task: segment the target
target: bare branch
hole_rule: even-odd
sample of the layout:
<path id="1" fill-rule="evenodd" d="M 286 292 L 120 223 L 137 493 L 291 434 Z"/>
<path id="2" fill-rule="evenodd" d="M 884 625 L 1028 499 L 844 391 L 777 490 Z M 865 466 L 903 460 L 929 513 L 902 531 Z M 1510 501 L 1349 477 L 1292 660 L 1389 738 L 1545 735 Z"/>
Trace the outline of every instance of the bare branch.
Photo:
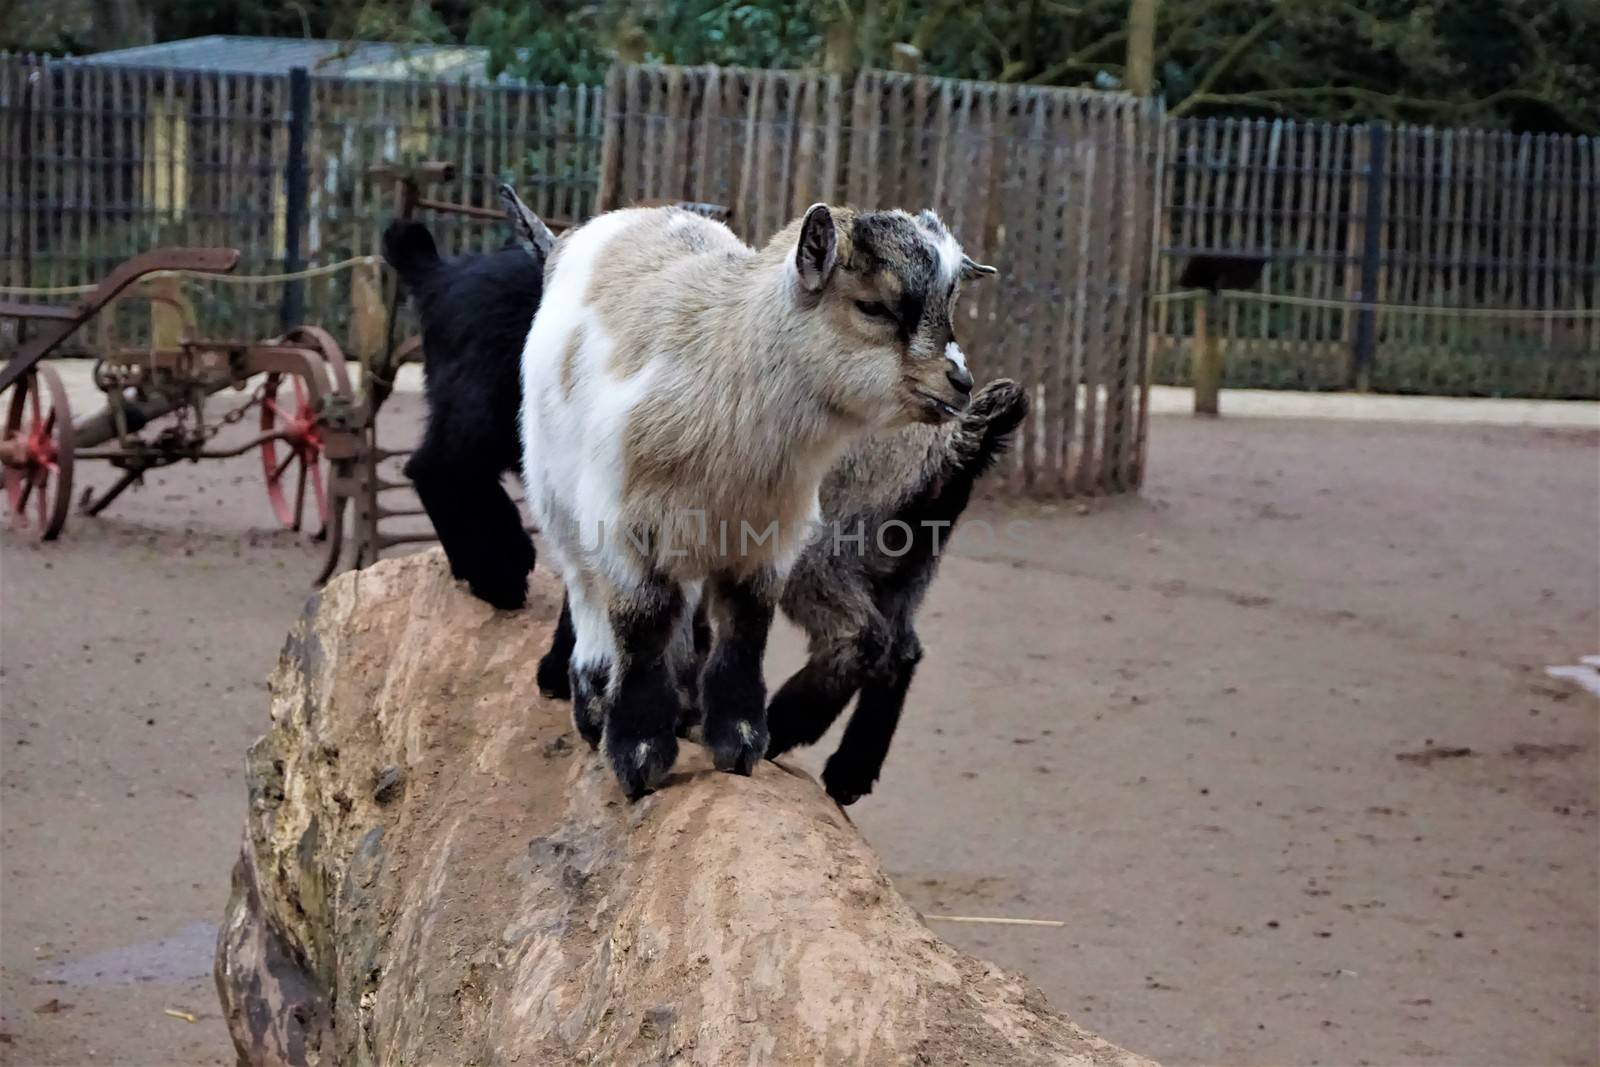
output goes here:
<path id="1" fill-rule="evenodd" d="M 1429 114 L 1441 121 L 1462 122 L 1471 113 L 1485 110 L 1502 101 L 1514 99 L 1541 104 L 1566 117 L 1571 116 L 1561 102 L 1543 94 L 1515 87 L 1505 88 L 1478 99 L 1466 101 L 1427 98 L 1401 94 L 1391 94 L 1356 87 L 1340 86 L 1314 87 L 1307 86 L 1257 90 L 1245 92 L 1192 94 L 1183 101 L 1181 107 L 1186 111 L 1202 105 L 1225 105 L 1259 107 L 1282 113 L 1288 112 L 1293 101 L 1343 98 L 1365 106 L 1368 114 L 1376 112 L 1390 118 L 1398 118 L 1405 112 Z M 1175 108 L 1172 113 L 1177 116 L 1179 109 Z"/>
<path id="2" fill-rule="evenodd" d="M 1128 35 L 1125 29 L 1119 29 L 1076 51 L 1029 79 L 1029 84 L 1050 84 L 1067 72 L 1076 69 L 1098 70 L 1121 69 L 1121 64 L 1099 63 L 1086 62 L 1094 55 L 1109 48 L 1121 45 Z"/>
<path id="3" fill-rule="evenodd" d="M 1191 109 L 1196 98 L 1206 96 L 1214 85 L 1227 74 L 1240 57 L 1246 54 L 1268 31 L 1281 22 L 1288 5 L 1284 4 L 1277 7 L 1247 32 L 1241 35 L 1234 43 L 1212 66 L 1197 84 L 1193 92 L 1176 106 L 1171 113 L 1172 117 L 1179 117 Z"/>
<path id="4" fill-rule="evenodd" d="M 1170 55 L 1173 50 L 1189 32 L 1215 10 L 1219 8 L 1237 6 L 1237 0 L 1200 0 L 1192 5 L 1163 32 L 1161 43 L 1156 51 L 1156 60 L 1158 64 Z"/>

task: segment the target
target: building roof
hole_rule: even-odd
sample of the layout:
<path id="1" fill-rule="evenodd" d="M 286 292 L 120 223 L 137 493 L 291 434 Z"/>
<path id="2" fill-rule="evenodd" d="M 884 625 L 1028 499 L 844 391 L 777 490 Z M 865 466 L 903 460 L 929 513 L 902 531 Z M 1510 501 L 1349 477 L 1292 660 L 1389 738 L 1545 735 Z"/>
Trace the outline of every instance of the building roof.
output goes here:
<path id="1" fill-rule="evenodd" d="M 214 35 L 95 53 L 82 58 L 84 62 L 103 65 L 264 74 L 285 74 L 294 67 L 305 67 L 312 76 L 387 79 L 425 77 L 487 82 L 486 67 L 488 52 L 487 48 L 449 45 L 405 45 L 377 42 L 354 42 L 314 39 Z"/>

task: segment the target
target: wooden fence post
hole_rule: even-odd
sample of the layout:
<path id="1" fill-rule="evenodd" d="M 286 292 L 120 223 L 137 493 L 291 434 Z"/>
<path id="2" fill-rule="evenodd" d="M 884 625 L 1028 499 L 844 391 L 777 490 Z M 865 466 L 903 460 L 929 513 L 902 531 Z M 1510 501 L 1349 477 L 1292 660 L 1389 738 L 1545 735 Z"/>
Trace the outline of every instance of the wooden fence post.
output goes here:
<path id="1" fill-rule="evenodd" d="M 1218 291 L 1208 289 L 1196 298 L 1193 340 L 1194 350 L 1192 371 L 1194 414 L 1215 416 L 1219 414 L 1219 396 L 1223 362 L 1221 336 L 1223 326 L 1222 299 Z M 1208 328 L 1215 323 L 1216 329 Z"/>
<path id="2" fill-rule="evenodd" d="M 286 272 L 298 271 L 303 267 L 301 243 L 306 221 L 307 201 L 306 140 L 309 123 L 310 98 L 308 70 L 303 67 L 291 68 L 289 79 L 290 104 L 287 159 L 285 173 L 285 237 L 284 268 Z M 303 317 L 304 301 L 304 280 L 290 280 L 285 286 L 282 308 L 282 325 L 286 331 L 300 324 Z"/>
<path id="3" fill-rule="evenodd" d="M 1376 310 L 1371 306 L 1377 302 L 1383 242 L 1383 205 L 1387 170 L 1388 126 L 1382 122 L 1369 125 L 1370 154 L 1365 172 L 1365 218 L 1360 262 L 1361 280 L 1357 299 L 1366 305 L 1359 313 L 1353 353 L 1353 387 L 1359 391 L 1366 391 L 1370 384 L 1376 340 Z"/>
<path id="4" fill-rule="evenodd" d="M 603 110 L 602 142 L 598 184 L 593 205 L 593 214 L 599 214 L 616 206 L 620 196 L 619 190 L 623 147 L 624 69 L 623 64 L 615 63 L 609 69 L 600 103 Z"/>
<path id="5" fill-rule="evenodd" d="M 388 309 L 388 302 L 385 298 L 384 276 L 377 261 L 360 263 L 351 273 L 351 295 L 350 348 L 364 366 L 369 366 L 383 354 L 390 335 Z"/>

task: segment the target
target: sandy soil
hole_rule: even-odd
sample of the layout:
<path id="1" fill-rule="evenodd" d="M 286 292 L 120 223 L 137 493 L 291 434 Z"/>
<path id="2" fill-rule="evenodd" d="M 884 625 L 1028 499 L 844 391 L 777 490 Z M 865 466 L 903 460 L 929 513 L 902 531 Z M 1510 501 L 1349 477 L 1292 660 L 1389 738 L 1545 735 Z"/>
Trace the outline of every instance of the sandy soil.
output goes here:
<path id="1" fill-rule="evenodd" d="M 923 617 L 927 659 L 880 790 L 851 810 L 912 902 L 928 912 L 1063 919 L 1064 929 L 934 924 L 955 944 L 1030 974 L 1060 1007 L 1112 1040 L 1169 1063 L 1596 1064 L 1596 1000 L 1600 995 L 1600 706 L 1544 669 L 1600 650 L 1600 436 L 1537 430 L 1229 420 L 1206 423 L 1175 417 L 1154 421 L 1150 483 L 1142 497 L 1080 506 L 980 506 L 974 516 L 1033 523 L 1020 540 L 961 535 Z M 270 528 L 253 460 L 170 469 L 96 521 L 75 517 L 63 541 L 39 549 L 0 532 L 0 1062 L 231 1063 L 209 978 L 209 952 L 243 818 L 242 751 L 266 724 L 264 679 L 318 560 L 318 548 Z M 772 678 L 800 661 L 792 631 L 772 651 Z M 397 433 L 416 415 L 415 397 L 395 400 Z M 84 464 L 82 480 L 104 485 L 107 468 Z"/>

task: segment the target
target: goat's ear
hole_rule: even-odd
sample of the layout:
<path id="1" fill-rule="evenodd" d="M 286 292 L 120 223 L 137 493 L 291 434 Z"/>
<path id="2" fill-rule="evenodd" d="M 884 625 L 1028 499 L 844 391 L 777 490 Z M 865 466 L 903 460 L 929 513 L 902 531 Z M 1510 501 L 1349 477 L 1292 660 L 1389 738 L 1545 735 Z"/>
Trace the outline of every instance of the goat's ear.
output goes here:
<path id="1" fill-rule="evenodd" d="M 960 277 L 964 280 L 971 280 L 982 277 L 988 277 L 998 275 L 997 267 L 979 263 L 963 253 L 960 269 Z"/>
<path id="2" fill-rule="evenodd" d="M 837 264 L 837 234 L 832 215 L 826 204 L 818 203 L 809 208 L 803 220 L 795 253 L 795 265 L 800 282 L 805 290 L 812 293 L 820 292 L 831 277 Z"/>
<path id="3" fill-rule="evenodd" d="M 554 235 L 537 215 L 522 202 L 512 186 L 508 184 L 501 184 L 497 191 L 502 207 L 516 234 L 519 244 L 531 255 L 541 260 L 548 255 L 555 242 Z"/>

